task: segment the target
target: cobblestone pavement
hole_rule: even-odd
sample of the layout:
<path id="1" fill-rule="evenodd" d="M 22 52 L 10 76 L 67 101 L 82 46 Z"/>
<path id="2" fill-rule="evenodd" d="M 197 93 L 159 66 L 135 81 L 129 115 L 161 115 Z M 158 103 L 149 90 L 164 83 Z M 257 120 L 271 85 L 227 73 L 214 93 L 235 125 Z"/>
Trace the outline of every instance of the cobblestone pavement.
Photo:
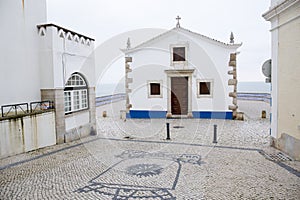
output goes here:
<path id="1" fill-rule="evenodd" d="M 268 105 L 262 102 L 247 102 L 243 101 L 240 108 L 248 115 L 246 121 L 188 119 L 175 119 L 171 120 L 159 119 L 151 119 L 121 120 L 119 111 L 122 107 L 123 101 L 97 108 L 98 118 L 98 135 L 85 138 L 71 143 L 54 146 L 6 158 L 0 160 L 0 199 L 300 199 L 300 163 L 291 160 L 285 154 L 269 147 L 269 119 L 260 119 L 259 115 L 262 109 L 269 111 Z M 213 137 L 213 127 L 216 123 L 218 130 L 218 144 L 212 143 Z M 166 122 L 170 123 L 171 133 L 171 140 L 166 140 L 165 126 Z M 103 110 L 107 112 L 107 118 L 101 117 Z"/>

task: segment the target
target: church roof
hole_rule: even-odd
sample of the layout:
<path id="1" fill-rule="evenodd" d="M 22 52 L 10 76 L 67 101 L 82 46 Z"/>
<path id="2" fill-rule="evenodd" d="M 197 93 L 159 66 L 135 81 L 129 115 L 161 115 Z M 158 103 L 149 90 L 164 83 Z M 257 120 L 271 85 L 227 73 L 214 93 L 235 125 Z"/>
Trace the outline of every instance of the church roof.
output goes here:
<path id="1" fill-rule="evenodd" d="M 152 43 L 152 42 L 157 41 L 163 37 L 173 32 L 181 32 L 189 34 L 191 34 L 191 35 L 202 39 L 227 48 L 237 48 L 241 46 L 243 44 L 241 43 L 228 43 L 222 42 L 204 35 L 197 33 L 181 27 L 182 26 L 178 26 L 165 32 L 144 42 L 132 48 L 128 49 L 120 49 L 125 53 L 127 53 L 135 51 L 143 47 L 146 47 Z"/>

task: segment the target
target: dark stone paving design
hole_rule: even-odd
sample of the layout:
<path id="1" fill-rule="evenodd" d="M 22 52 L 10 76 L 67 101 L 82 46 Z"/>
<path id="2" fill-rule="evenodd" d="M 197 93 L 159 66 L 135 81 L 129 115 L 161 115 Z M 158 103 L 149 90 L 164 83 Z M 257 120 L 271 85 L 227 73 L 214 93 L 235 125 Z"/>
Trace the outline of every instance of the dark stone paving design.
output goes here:
<path id="1" fill-rule="evenodd" d="M 227 146 L 211 145 L 196 144 L 190 143 L 173 142 L 163 141 L 155 141 L 135 140 L 130 140 L 114 138 L 105 138 L 97 137 L 88 141 L 73 145 L 56 150 L 40 155 L 27 159 L 12 163 L 7 165 L 1 166 L 0 167 L 0 171 L 3 170 L 23 164 L 29 162 L 48 156 L 76 147 L 83 145 L 87 143 L 94 142 L 98 140 L 107 140 L 118 141 L 127 142 L 148 143 L 164 144 L 177 145 L 184 145 L 193 146 L 210 147 L 222 149 L 242 150 L 247 151 L 255 151 L 259 153 L 271 161 L 274 162 L 291 173 L 299 177 L 300 177 L 300 171 L 298 171 L 287 165 L 281 162 L 284 160 L 279 160 L 275 161 L 272 159 L 267 158 L 266 153 L 267 155 L 267 153 L 260 149 L 254 148 L 234 147 Z"/>
<path id="2" fill-rule="evenodd" d="M 173 128 L 178 128 L 176 129 L 180 128 L 184 128 L 184 126 L 173 126 Z"/>
<path id="3" fill-rule="evenodd" d="M 138 165 L 133 165 L 128 167 L 126 171 L 127 171 L 128 174 L 133 175 L 134 175 L 141 178 L 141 177 L 145 177 L 157 175 L 161 174 L 162 169 L 163 169 L 160 165 L 154 164 L 136 164 Z"/>
<path id="4" fill-rule="evenodd" d="M 78 190 L 78 192 L 82 193 L 83 192 L 85 193 L 94 191 L 97 194 L 102 194 L 110 197 L 114 200 L 126 200 L 130 198 L 133 199 L 143 199 L 152 198 L 164 200 L 174 200 L 177 198 L 172 195 L 168 189 L 162 188 L 152 188 L 140 187 L 136 187 L 129 185 L 123 185 L 99 183 L 92 183 L 87 186 Z"/>
<path id="5" fill-rule="evenodd" d="M 171 192 L 176 189 L 183 163 L 184 164 L 201 165 L 201 156 L 196 154 L 175 154 L 160 152 L 150 152 L 131 150 L 127 150 L 114 157 L 122 159 L 121 160 L 90 181 L 86 186 L 75 191 L 81 193 L 86 193 L 91 192 L 112 197 L 115 200 L 135 199 L 152 198 L 166 200 L 171 200 L 176 199 Z M 153 183 L 155 176 L 163 176 L 162 173 L 174 173 L 165 178 L 170 180 L 170 179 L 174 178 L 170 187 L 157 187 L 146 182 L 150 179 L 149 183 Z M 104 181 L 106 177 L 112 175 L 109 173 L 117 173 L 122 177 L 123 174 L 135 177 L 136 181 L 133 183 L 127 180 L 116 180 L 115 183 L 109 183 Z M 137 161 L 142 163 L 135 164 L 125 167 L 124 172 L 119 168 L 124 162 L 133 163 Z M 176 170 L 172 171 L 169 166 L 160 165 L 159 163 L 168 161 L 173 167 L 176 163 Z M 142 185 L 141 182 L 146 183 L 146 185 Z M 140 183 L 137 179 L 142 179 Z M 156 163 L 150 163 L 155 161 Z M 115 170 L 117 172 L 111 172 Z"/>

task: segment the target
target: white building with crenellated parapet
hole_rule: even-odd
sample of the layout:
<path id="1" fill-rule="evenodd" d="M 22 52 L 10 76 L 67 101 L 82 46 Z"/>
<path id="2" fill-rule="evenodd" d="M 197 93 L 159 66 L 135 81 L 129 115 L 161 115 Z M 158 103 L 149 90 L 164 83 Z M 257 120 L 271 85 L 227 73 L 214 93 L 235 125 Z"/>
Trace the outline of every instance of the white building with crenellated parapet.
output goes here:
<path id="1" fill-rule="evenodd" d="M 13 1 L 2 2 L 0 8 L 0 42 L 1 46 L 0 53 L 0 105 L 1 109 L 0 124 L 0 157 L 20 153 L 20 148 L 13 148 L 18 145 L 30 146 L 30 148 L 23 148 L 24 151 L 70 141 L 94 133 L 96 129 L 95 108 L 95 87 L 96 83 L 95 76 L 94 39 L 61 26 L 47 22 L 46 0 Z M 26 127 L 22 127 L 25 119 L 31 123 L 25 123 Z M 27 136 L 35 132 L 37 136 Z M 43 112 L 53 113 L 53 115 L 47 115 Z M 27 126 L 37 124 L 36 128 Z M 43 140 L 46 134 L 48 139 Z M 40 116 L 35 119 L 35 115 Z M 43 117 L 47 117 L 46 122 Z M 7 128 L 12 126 L 16 128 Z"/>

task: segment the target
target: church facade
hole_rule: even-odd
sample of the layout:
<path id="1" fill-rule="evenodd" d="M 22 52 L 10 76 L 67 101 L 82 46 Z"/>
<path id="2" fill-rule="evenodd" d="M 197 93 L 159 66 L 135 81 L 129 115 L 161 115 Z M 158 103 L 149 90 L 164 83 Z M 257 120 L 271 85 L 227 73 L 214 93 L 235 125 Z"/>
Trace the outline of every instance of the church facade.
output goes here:
<path id="1" fill-rule="evenodd" d="M 178 20 L 176 27 L 137 46 L 132 48 L 130 46 L 130 41 L 128 41 L 127 48 L 122 50 L 124 52 L 126 60 L 126 78 L 125 84 L 127 97 L 126 102 L 127 118 L 169 118 L 176 117 L 233 119 L 233 111 L 236 112 L 236 86 L 237 82 L 236 77 L 236 53 L 241 44 L 235 44 L 233 40 L 233 35 L 229 44 L 221 42 L 191 31 L 181 27 Z M 231 56 L 234 69 L 232 71 L 229 66 Z"/>

